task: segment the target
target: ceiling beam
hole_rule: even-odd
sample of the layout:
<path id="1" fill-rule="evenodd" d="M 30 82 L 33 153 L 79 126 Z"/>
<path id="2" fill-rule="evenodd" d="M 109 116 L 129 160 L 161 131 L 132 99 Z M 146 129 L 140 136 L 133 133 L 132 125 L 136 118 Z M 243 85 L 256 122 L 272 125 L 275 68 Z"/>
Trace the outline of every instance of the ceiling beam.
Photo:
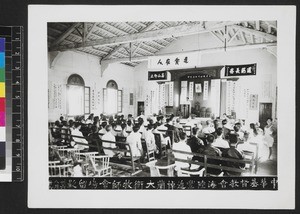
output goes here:
<path id="1" fill-rule="evenodd" d="M 240 30 L 237 30 L 232 36 L 229 40 L 228 43 L 229 45 L 233 40 L 237 35 L 238 35 Z M 233 30 L 234 32 L 234 29 Z"/>
<path id="2" fill-rule="evenodd" d="M 80 23 L 73 23 L 75 24 L 71 24 L 73 25 L 71 26 L 61 35 L 51 44 L 51 47 L 53 47 L 57 45 L 61 42 L 73 32 L 77 26 L 79 26 Z"/>
<path id="3" fill-rule="evenodd" d="M 89 37 L 93 32 L 95 28 L 97 23 L 95 22 L 92 26 L 88 33 L 87 32 L 86 39 L 90 38 Z"/>
<path id="4" fill-rule="evenodd" d="M 236 25 L 234 25 L 234 28 L 239 29 L 247 33 L 252 34 L 256 36 L 265 38 L 265 39 L 273 41 L 277 41 L 277 36 L 272 35 L 268 33 L 266 33 L 253 29 L 247 28 L 242 26 Z"/>
<path id="5" fill-rule="evenodd" d="M 127 22 L 123 22 L 124 26 L 125 25 L 132 30 L 136 32 L 139 32 L 139 30 L 138 30 L 132 26 L 128 23 Z"/>
<path id="6" fill-rule="evenodd" d="M 122 44 L 120 45 L 115 48 L 108 54 L 103 58 L 103 60 L 108 58 L 115 54 L 116 53 L 123 47 L 124 47 L 125 44 Z M 140 32 L 144 32 L 149 30 L 155 26 L 156 24 L 156 22 L 153 22 L 147 26 L 140 31 Z M 134 54 L 136 51 L 135 49 Z M 134 55 L 133 53 L 132 56 Z"/>
<path id="7" fill-rule="evenodd" d="M 240 31 L 240 35 L 245 45 L 247 42 L 247 40 L 245 36 L 243 31 Z"/>
<path id="8" fill-rule="evenodd" d="M 265 42 L 267 43 L 259 44 L 250 44 L 240 45 L 228 46 L 226 49 L 226 51 L 249 50 L 247 49 L 261 49 L 265 48 L 266 49 L 269 47 L 275 47 L 277 46 L 277 42 Z M 215 53 L 218 52 L 224 52 L 224 47 L 219 47 L 215 48 L 211 48 L 194 50 L 168 53 L 154 55 L 156 56 L 175 55 L 180 54 L 184 54 L 198 52 L 201 54 Z M 109 60 L 103 60 L 103 62 L 108 63 L 125 62 L 129 61 L 129 57 L 124 57 L 126 58 L 120 58 Z M 132 56 L 131 61 L 138 61 L 136 62 L 143 61 L 147 61 L 149 56 L 142 56 L 140 57 L 133 57 Z"/>
<path id="9" fill-rule="evenodd" d="M 216 28 L 210 29 L 203 29 L 202 25 L 196 24 L 187 24 L 183 25 L 167 28 L 157 30 L 138 33 L 134 34 L 130 34 L 122 36 L 118 36 L 114 37 L 91 41 L 87 41 L 85 44 L 79 43 L 71 45 L 65 45 L 57 47 L 50 48 L 50 51 L 58 51 L 73 50 L 79 48 L 94 46 L 103 46 L 117 44 L 122 44 L 131 42 L 135 42 L 148 41 L 167 38 L 170 37 L 178 37 L 185 36 L 202 33 L 208 32 L 219 29 L 221 27 L 225 27 L 220 25 Z"/>
<path id="10" fill-rule="evenodd" d="M 218 36 L 215 32 L 211 31 L 210 30 L 210 34 L 220 42 L 223 44 L 224 42 L 222 38 Z"/>

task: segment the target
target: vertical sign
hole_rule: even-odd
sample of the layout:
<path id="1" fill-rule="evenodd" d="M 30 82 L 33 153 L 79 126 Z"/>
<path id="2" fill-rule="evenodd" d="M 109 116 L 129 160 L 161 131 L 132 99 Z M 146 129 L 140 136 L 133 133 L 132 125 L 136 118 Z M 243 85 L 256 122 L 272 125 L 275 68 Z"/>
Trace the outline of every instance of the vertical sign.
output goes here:
<path id="1" fill-rule="evenodd" d="M 180 104 L 187 104 L 187 98 L 186 100 L 187 96 L 187 81 L 181 81 L 181 87 L 180 100 Z"/>
<path id="2" fill-rule="evenodd" d="M 258 95 L 256 94 L 251 94 L 250 97 L 250 103 L 249 110 L 257 110 L 258 106 Z"/>
<path id="3" fill-rule="evenodd" d="M 130 96 L 129 105 L 133 105 L 133 93 L 130 93 Z"/>
<path id="4" fill-rule="evenodd" d="M 5 147 L 6 141 L 6 109 L 5 104 L 6 106 L 5 91 L 5 40 L 4 38 L 0 38 L 0 170 L 6 169 L 5 168 L 6 163 L 5 160 L 5 155 L 6 151 Z"/>
<path id="5" fill-rule="evenodd" d="M 203 100 L 208 100 L 208 86 L 209 88 L 208 83 L 209 85 L 208 81 L 204 81 L 203 97 Z"/>
<path id="6" fill-rule="evenodd" d="M 190 101 L 193 100 L 194 88 L 194 82 L 189 82 L 189 96 L 188 96 Z"/>
<path id="7" fill-rule="evenodd" d="M 211 99 L 212 113 L 217 117 L 219 116 L 220 110 L 220 88 L 221 86 L 220 79 L 212 79 L 211 82 Z"/>
<path id="8" fill-rule="evenodd" d="M 173 102 L 174 98 L 173 95 L 174 87 L 174 83 L 173 82 L 169 82 L 169 106 L 173 106 Z"/>

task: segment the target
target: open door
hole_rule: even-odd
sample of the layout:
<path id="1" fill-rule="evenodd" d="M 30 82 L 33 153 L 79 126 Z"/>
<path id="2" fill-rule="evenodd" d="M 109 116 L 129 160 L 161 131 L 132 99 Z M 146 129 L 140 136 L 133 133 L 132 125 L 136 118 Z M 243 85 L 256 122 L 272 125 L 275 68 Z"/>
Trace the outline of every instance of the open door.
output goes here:
<path id="1" fill-rule="evenodd" d="M 261 128 L 264 128 L 267 124 L 266 122 L 268 118 L 272 118 L 272 103 L 260 103 L 259 106 L 259 120 Z"/>

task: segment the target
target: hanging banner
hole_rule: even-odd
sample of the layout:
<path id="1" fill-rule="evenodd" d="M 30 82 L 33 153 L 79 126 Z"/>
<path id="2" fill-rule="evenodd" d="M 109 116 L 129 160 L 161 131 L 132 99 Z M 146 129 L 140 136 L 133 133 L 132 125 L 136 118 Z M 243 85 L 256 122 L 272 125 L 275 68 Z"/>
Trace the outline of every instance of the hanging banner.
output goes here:
<path id="1" fill-rule="evenodd" d="M 243 76 L 252 75 L 256 75 L 256 63 L 254 64 L 236 65 L 226 65 L 225 68 L 225 76 Z"/>
<path id="2" fill-rule="evenodd" d="M 194 86 L 194 82 L 190 82 L 189 85 L 189 97 L 188 95 L 189 99 L 189 100 L 193 100 Z"/>
<path id="3" fill-rule="evenodd" d="M 202 88 L 201 83 L 197 83 L 199 84 L 195 84 L 195 93 L 202 93 Z"/>
<path id="4" fill-rule="evenodd" d="M 162 71 L 150 72 L 149 70 L 148 75 L 148 80 L 167 80 L 167 71 Z"/>
<path id="5" fill-rule="evenodd" d="M 148 69 L 151 70 L 165 70 L 176 69 L 189 68 L 193 68 L 200 65 L 200 53 L 198 52 L 195 52 L 191 53 L 180 53 L 171 55 L 159 56 L 148 57 Z"/>
<path id="6" fill-rule="evenodd" d="M 208 83 L 209 85 L 208 81 L 204 81 L 204 85 L 203 96 L 203 100 L 208 100 L 208 86 L 209 88 Z"/>
<path id="7" fill-rule="evenodd" d="M 187 104 L 187 81 L 181 81 L 181 85 L 180 100 L 180 104 Z"/>
<path id="8" fill-rule="evenodd" d="M 174 98 L 173 97 L 174 83 L 172 82 L 168 82 L 169 86 L 169 106 L 173 106 L 173 102 Z"/>
<path id="9" fill-rule="evenodd" d="M 249 100 L 250 103 L 249 110 L 257 110 L 258 106 L 258 95 L 256 94 L 250 94 L 250 102 Z"/>

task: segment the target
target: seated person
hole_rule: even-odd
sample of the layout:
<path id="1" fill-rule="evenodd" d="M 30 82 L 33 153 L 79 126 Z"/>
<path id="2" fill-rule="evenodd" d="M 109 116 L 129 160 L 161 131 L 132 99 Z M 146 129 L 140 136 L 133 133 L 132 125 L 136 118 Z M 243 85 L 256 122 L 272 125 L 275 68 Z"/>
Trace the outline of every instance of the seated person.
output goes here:
<path id="1" fill-rule="evenodd" d="M 244 137 L 244 133 L 240 130 L 241 128 L 241 124 L 240 123 L 236 123 L 233 128 L 235 133 L 238 135 L 238 140 L 241 141 L 242 141 Z"/>
<path id="2" fill-rule="evenodd" d="M 97 126 L 93 125 L 91 131 L 92 129 L 92 133 L 89 134 L 87 138 L 88 139 L 88 143 L 93 146 L 91 147 L 89 147 L 89 152 L 96 152 L 98 151 L 97 144 L 99 141 L 100 143 L 100 138 L 98 133 L 98 129 Z"/>
<path id="3" fill-rule="evenodd" d="M 133 124 L 132 120 L 127 120 L 126 132 L 132 132 Z"/>
<path id="4" fill-rule="evenodd" d="M 211 145 L 214 141 L 214 136 L 212 134 L 208 134 L 206 139 L 207 143 L 202 154 L 214 157 L 214 156 L 221 157 L 222 155 L 221 151 L 217 148 Z M 219 175 L 222 171 L 221 169 L 211 168 L 208 167 L 207 169 L 207 173 L 215 175 Z M 210 164 L 216 165 L 220 165 L 221 164 L 220 160 L 208 159 L 207 163 Z"/>
<path id="5" fill-rule="evenodd" d="M 190 147 L 191 146 L 187 145 L 187 135 L 183 132 L 182 131 L 179 135 L 180 139 L 179 142 L 177 142 L 173 143 L 173 145 L 172 149 L 174 150 L 188 152 L 192 152 Z M 190 164 L 185 162 L 177 161 L 175 161 L 175 165 L 176 165 L 175 169 L 177 172 L 181 170 L 181 169 L 186 170 L 190 170 Z M 184 154 L 176 152 L 174 152 L 174 156 L 176 159 L 191 160 L 193 156 L 188 154 Z"/>
<path id="6" fill-rule="evenodd" d="M 111 126 L 112 127 L 111 132 L 114 136 L 117 136 L 118 132 L 116 130 L 117 127 L 116 123 L 112 123 Z"/>
<path id="7" fill-rule="evenodd" d="M 257 145 L 253 143 L 250 143 L 249 140 L 249 133 L 245 132 L 244 134 L 244 138 L 243 143 L 239 143 L 237 146 L 237 150 L 242 151 L 253 152 L 254 156 L 255 157 L 256 157 L 257 149 Z"/>
<path id="8" fill-rule="evenodd" d="M 143 153 L 141 141 L 141 134 L 139 132 L 140 127 L 137 125 L 136 124 L 133 128 L 133 130 L 129 135 L 126 140 L 126 141 L 130 146 L 133 158 L 134 157 L 141 157 Z"/>
<path id="9" fill-rule="evenodd" d="M 180 123 L 180 118 L 175 118 L 177 119 L 173 119 L 173 126 L 174 126 L 179 129 L 183 129 L 183 127 Z"/>
<path id="10" fill-rule="evenodd" d="M 223 137 L 223 129 L 221 128 L 217 128 L 216 133 L 217 138 L 215 140 L 212 144 L 212 146 L 220 148 L 224 148 L 225 149 L 229 148 L 229 144 L 228 141 L 224 140 Z"/>
<path id="11" fill-rule="evenodd" d="M 118 131 L 117 136 L 123 137 L 127 137 L 128 136 L 128 132 L 127 134 L 126 129 L 127 125 L 124 123 L 122 123 L 121 126 L 121 132 L 119 132 Z"/>
<path id="12" fill-rule="evenodd" d="M 206 127 L 203 128 L 202 132 L 205 134 L 210 134 L 214 132 L 215 132 L 215 130 L 214 125 L 211 120 L 207 120 L 206 123 Z"/>
<path id="13" fill-rule="evenodd" d="M 191 149 L 191 151 L 194 153 L 198 153 L 202 147 L 203 148 L 204 148 L 204 144 L 202 140 L 197 137 L 196 135 L 198 131 L 198 128 L 194 127 L 192 129 L 192 134 L 191 138 L 187 140 L 187 145 L 189 145 Z"/>
<path id="14" fill-rule="evenodd" d="M 115 136 L 112 133 L 112 127 L 111 125 L 107 125 L 105 129 L 106 129 L 106 133 L 102 136 L 102 146 L 108 148 L 117 148 L 116 144 L 115 143 L 103 142 L 106 141 L 116 142 Z M 110 157 L 118 156 L 120 159 L 120 153 L 116 151 L 108 149 L 103 149 L 104 153 Z"/>
<path id="15" fill-rule="evenodd" d="M 71 131 L 71 133 L 73 140 L 71 143 L 71 147 L 72 145 L 73 147 L 81 150 L 88 151 L 88 149 L 89 149 L 87 140 L 83 138 L 83 135 L 81 131 L 80 132 L 81 126 L 82 125 L 78 122 L 75 122 L 74 128 L 75 129 Z M 86 144 L 86 146 L 84 145 L 82 145 L 82 144 Z M 81 144 L 77 144 L 77 143 L 81 143 Z M 77 137 L 76 137 L 74 136 L 79 136 Z M 79 137 L 80 137 L 81 138 L 77 138 Z"/>
<path id="16" fill-rule="evenodd" d="M 98 133 L 100 134 L 100 137 L 104 135 L 106 132 L 107 121 L 106 123 L 105 121 L 101 123 L 101 128 Z"/>
<path id="17" fill-rule="evenodd" d="M 157 124 L 154 124 L 153 127 L 153 134 L 158 134 L 160 135 L 161 143 L 165 145 L 169 145 L 167 144 L 171 145 L 170 142 L 170 137 L 166 135 L 162 132 L 158 130 Z"/>
<path id="18" fill-rule="evenodd" d="M 157 152 L 157 150 L 158 150 L 155 142 L 155 138 L 153 132 L 152 134 L 153 129 L 153 125 L 152 124 L 148 124 L 147 131 L 146 129 L 145 135 L 145 139 L 147 146 L 148 150 L 151 151 Z"/>
<path id="19" fill-rule="evenodd" d="M 244 158 L 243 153 L 236 148 L 236 147 L 238 140 L 238 135 L 234 133 L 230 133 L 229 136 L 229 140 L 230 148 L 227 150 L 228 151 L 223 153 L 223 157 L 237 159 L 243 160 Z M 244 163 L 237 163 L 229 161 L 228 161 L 224 163 L 224 165 L 229 167 L 238 168 L 240 169 L 246 166 L 245 165 Z M 239 176 L 242 174 L 239 172 L 225 171 L 225 174 L 229 176 Z"/>

